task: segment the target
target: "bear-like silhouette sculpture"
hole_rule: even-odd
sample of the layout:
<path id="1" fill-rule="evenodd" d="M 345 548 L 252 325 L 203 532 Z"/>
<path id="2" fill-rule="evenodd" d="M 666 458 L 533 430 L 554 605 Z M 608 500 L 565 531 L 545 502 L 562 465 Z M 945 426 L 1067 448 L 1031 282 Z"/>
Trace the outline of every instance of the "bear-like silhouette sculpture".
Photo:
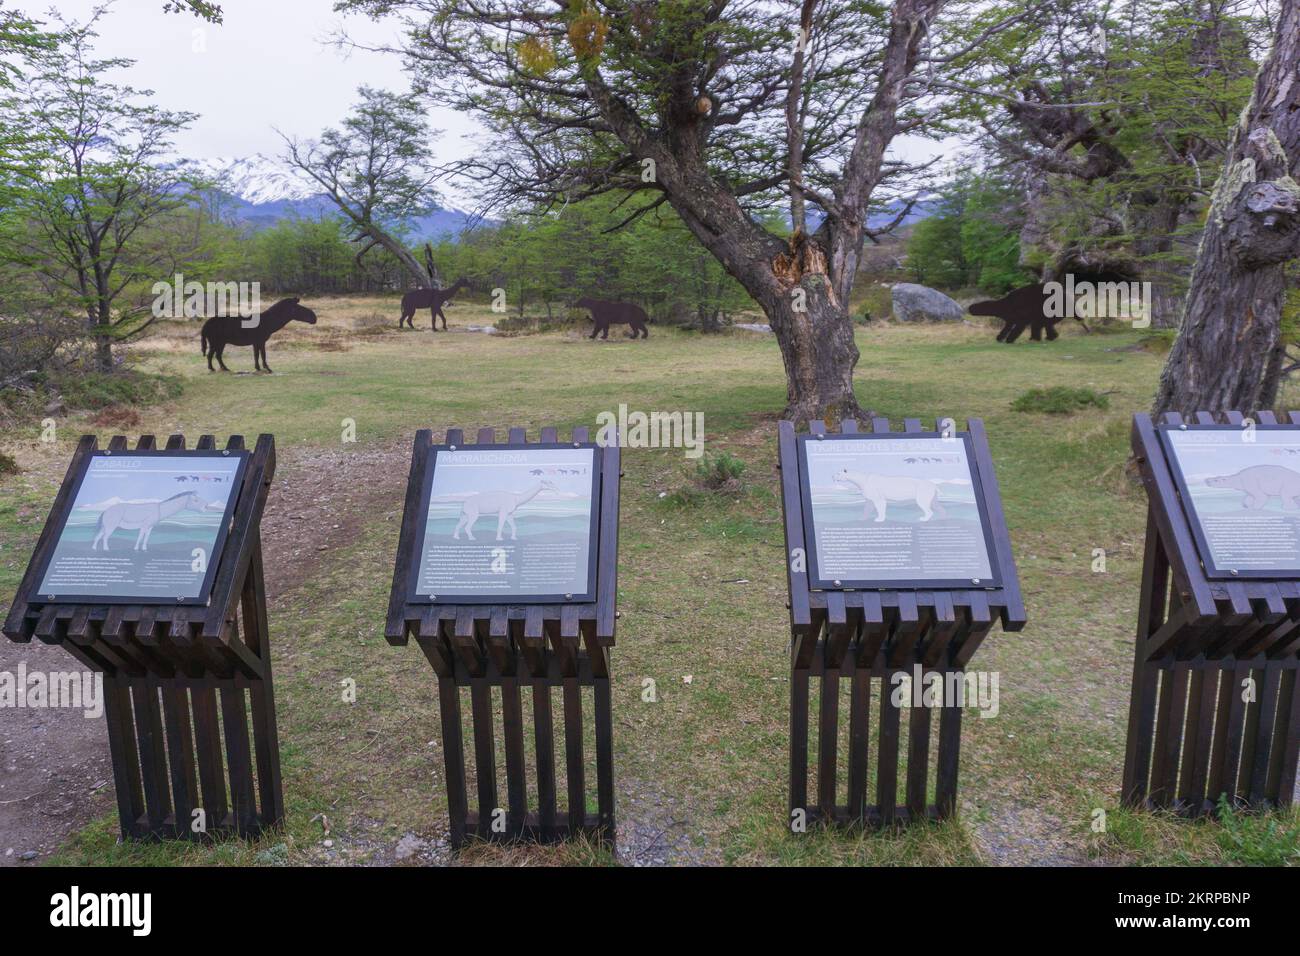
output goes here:
<path id="1" fill-rule="evenodd" d="M 608 339 L 609 325 L 628 325 L 630 329 L 630 338 L 648 338 L 648 330 L 645 325 L 649 320 L 647 313 L 637 304 L 582 297 L 574 303 L 575 307 L 589 309 L 595 326 L 589 338 L 595 339 L 599 333 L 600 339 Z"/>
<path id="2" fill-rule="evenodd" d="M 1026 286 L 1016 289 L 999 299 L 982 301 L 972 304 L 967 310 L 971 315 L 1003 318 L 1004 325 L 995 338 L 998 342 L 1014 343 L 1027 327 L 1031 329 L 1030 340 L 1041 341 L 1045 330 L 1047 340 L 1052 341 L 1060 337 L 1054 326 L 1066 316 L 1048 316 L 1046 306 L 1049 294 L 1043 283 Z M 1083 324 L 1082 318 L 1075 316 L 1076 320 Z"/>
<path id="3" fill-rule="evenodd" d="M 314 326 L 317 320 L 314 311 L 299 304 L 299 297 L 282 299 L 262 312 L 255 325 L 245 326 L 250 317 L 237 316 L 221 316 L 208 319 L 201 328 L 201 350 L 206 357 L 209 371 L 213 371 L 212 360 L 216 358 L 222 371 L 229 371 L 222 360 L 226 345 L 253 346 L 256 370 L 271 372 L 266 356 L 266 343 L 270 335 L 284 327 L 290 321 L 300 321 Z"/>
<path id="4" fill-rule="evenodd" d="M 429 307 L 431 314 L 432 330 L 437 332 L 437 320 L 440 315 L 443 322 L 443 330 L 447 330 L 447 319 L 441 307 L 451 300 L 459 290 L 467 286 L 467 281 L 461 277 L 448 289 L 420 289 L 409 291 L 403 295 L 401 302 L 401 315 L 399 319 L 399 329 L 405 326 L 414 330 L 413 317 L 418 310 Z"/>

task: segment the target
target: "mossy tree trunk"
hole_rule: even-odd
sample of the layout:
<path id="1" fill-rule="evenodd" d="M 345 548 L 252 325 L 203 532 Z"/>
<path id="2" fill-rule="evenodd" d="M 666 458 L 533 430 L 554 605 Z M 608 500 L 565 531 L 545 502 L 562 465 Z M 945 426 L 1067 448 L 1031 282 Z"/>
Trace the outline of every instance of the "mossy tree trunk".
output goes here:
<path id="1" fill-rule="evenodd" d="M 1179 333 L 1162 375 L 1153 411 L 1189 413 L 1232 409 L 1253 412 L 1272 404 L 1276 398 L 1276 369 L 1286 285 L 1285 264 L 1300 255 L 1300 104 L 1300 0 L 1282 0 L 1272 52 L 1259 71 L 1251 100 L 1242 115 L 1212 200 L 1186 299 Z"/>

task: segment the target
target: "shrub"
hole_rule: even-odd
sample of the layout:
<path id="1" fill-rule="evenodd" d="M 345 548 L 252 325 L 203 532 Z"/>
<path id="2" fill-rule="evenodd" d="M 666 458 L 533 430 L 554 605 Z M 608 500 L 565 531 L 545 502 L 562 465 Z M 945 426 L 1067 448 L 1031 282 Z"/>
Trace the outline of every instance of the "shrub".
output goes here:
<path id="1" fill-rule="evenodd" d="M 1012 409 L 1021 412 L 1033 412 L 1051 414 L 1069 414 L 1088 407 L 1103 409 L 1109 408 L 1109 402 L 1106 396 L 1087 388 L 1074 388 L 1063 386 L 1054 386 L 1046 389 L 1040 388 L 1031 389 L 1017 397 L 1012 404 Z"/>
<path id="2" fill-rule="evenodd" d="M 60 377 L 52 383 L 70 408 L 94 408 L 112 406 L 149 406 L 177 398 L 183 390 L 181 378 L 170 375 L 158 375 L 133 371 L 119 371 L 111 373 L 81 373 Z"/>
<path id="3" fill-rule="evenodd" d="M 16 461 L 12 456 L 0 451 L 0 476 L 9 475 L 18 473 L 19 469 Z"/>
<path id="4" fill-rule="evenodd" d="M 730 453 L 725 451 L 716 456 L 706 454 L 696 465 L 696 479 L 699 484 L 708 490 L 733 490 L 738 486 L 745 469 L 745 463 Z"/>

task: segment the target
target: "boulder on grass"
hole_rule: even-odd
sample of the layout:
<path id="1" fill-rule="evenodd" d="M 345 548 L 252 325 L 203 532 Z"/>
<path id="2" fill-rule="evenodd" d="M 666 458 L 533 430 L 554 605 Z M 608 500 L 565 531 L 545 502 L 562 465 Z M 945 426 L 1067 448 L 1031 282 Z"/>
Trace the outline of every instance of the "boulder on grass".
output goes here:
<path id="1" fill-rule="evenodd" d="M 896 283 L 891 290 L 893 316 L 897 319 L 906 322 L 929 321 L 961 321 L 965 313 L 963 307 L 947 295 L 926 286 L 910 283 Z"/>

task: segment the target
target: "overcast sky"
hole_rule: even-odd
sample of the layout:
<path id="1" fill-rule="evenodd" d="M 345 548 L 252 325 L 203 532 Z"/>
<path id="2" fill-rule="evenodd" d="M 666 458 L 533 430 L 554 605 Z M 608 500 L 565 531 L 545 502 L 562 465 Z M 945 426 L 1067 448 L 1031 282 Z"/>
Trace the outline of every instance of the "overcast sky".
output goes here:
<path id="1" fill-rule="evenodd" d="M 138 62 L 115 79 L 155 92 L 157 101 L 166 108 L 196 112 L 201 117 L 176 140 L 179 153 L 193 159 L 279 154 L 281 144 L 272 127 L 300 137 L 312 137 L 343 119 L 360 84 L 403 91 L 408 85 L 398 56 L 337 50 L 327 40 L 345 21 L 349 32 L 364 42 L 376 44 L 397 39 L 396 27 L 356 16 L 342 17 L 332 11 L 332 0 L 222 0 L 224 24 L 214 26 L 190 15 L 163 14 L 163 0 L 117 0 L 99 26 L 98 54 L 132 58 Z M 462 138 L 475 129 L 470 119 L 453 111 L 440 111 L 432 117 L 434 127 L 445 131 L 439 150 L 442 160 L 464 155 L 471 148 Z M 95 0 L 59 0 L 58 9 L 68 16 L 83 20 L 96 4 Z M 35 16 L 49 7 L 38 0 L 18 0 L 14 5 Z"/>
<path id="2" fill-rule="evenodd" d="M 167 108 L 198 113 L 200 118 L 176 138 L 177 153 L 189 159 L 246 158 L 259 153 L 275 159 L 283 150 L 276 128 L 291 136 L 310 138 L 344 118 L 360 84 L 398 91 L 409 87 L 398 55 L 344 51 L 331 46 L 328 39 L 343 26 L 359 41 L 373 46 L 397 41 L 396 24 L 334 13 L 331 0 L 222 0 L 224 24 L 214 26 L 188 14 L 163 14 L 163 0 L 116 0 L 99 25 L 98 54 L 135 59 L 135 65 L 114 79 L 135 87 L 154 90 L 157 103 Z M 444 131 L 438 145 L 438 159 L 445 162 L 470 154 L 476 126 L 468 116 L 441 108 L 430 115 L 433 127 Z M 907 137 L 895 144 L 897 153 L 910 160 L 933 157 L 936 146 L 923 140 Z M 87 19 L 98 0 L 59 0 L 58 7 L 68 18 Z M 36 17 L 49 8 L 46 0 L 19 0 L 11 4 Z M 453 187 L 445 190 L 456 205 L 473 205 L 470 198 Z"/>

